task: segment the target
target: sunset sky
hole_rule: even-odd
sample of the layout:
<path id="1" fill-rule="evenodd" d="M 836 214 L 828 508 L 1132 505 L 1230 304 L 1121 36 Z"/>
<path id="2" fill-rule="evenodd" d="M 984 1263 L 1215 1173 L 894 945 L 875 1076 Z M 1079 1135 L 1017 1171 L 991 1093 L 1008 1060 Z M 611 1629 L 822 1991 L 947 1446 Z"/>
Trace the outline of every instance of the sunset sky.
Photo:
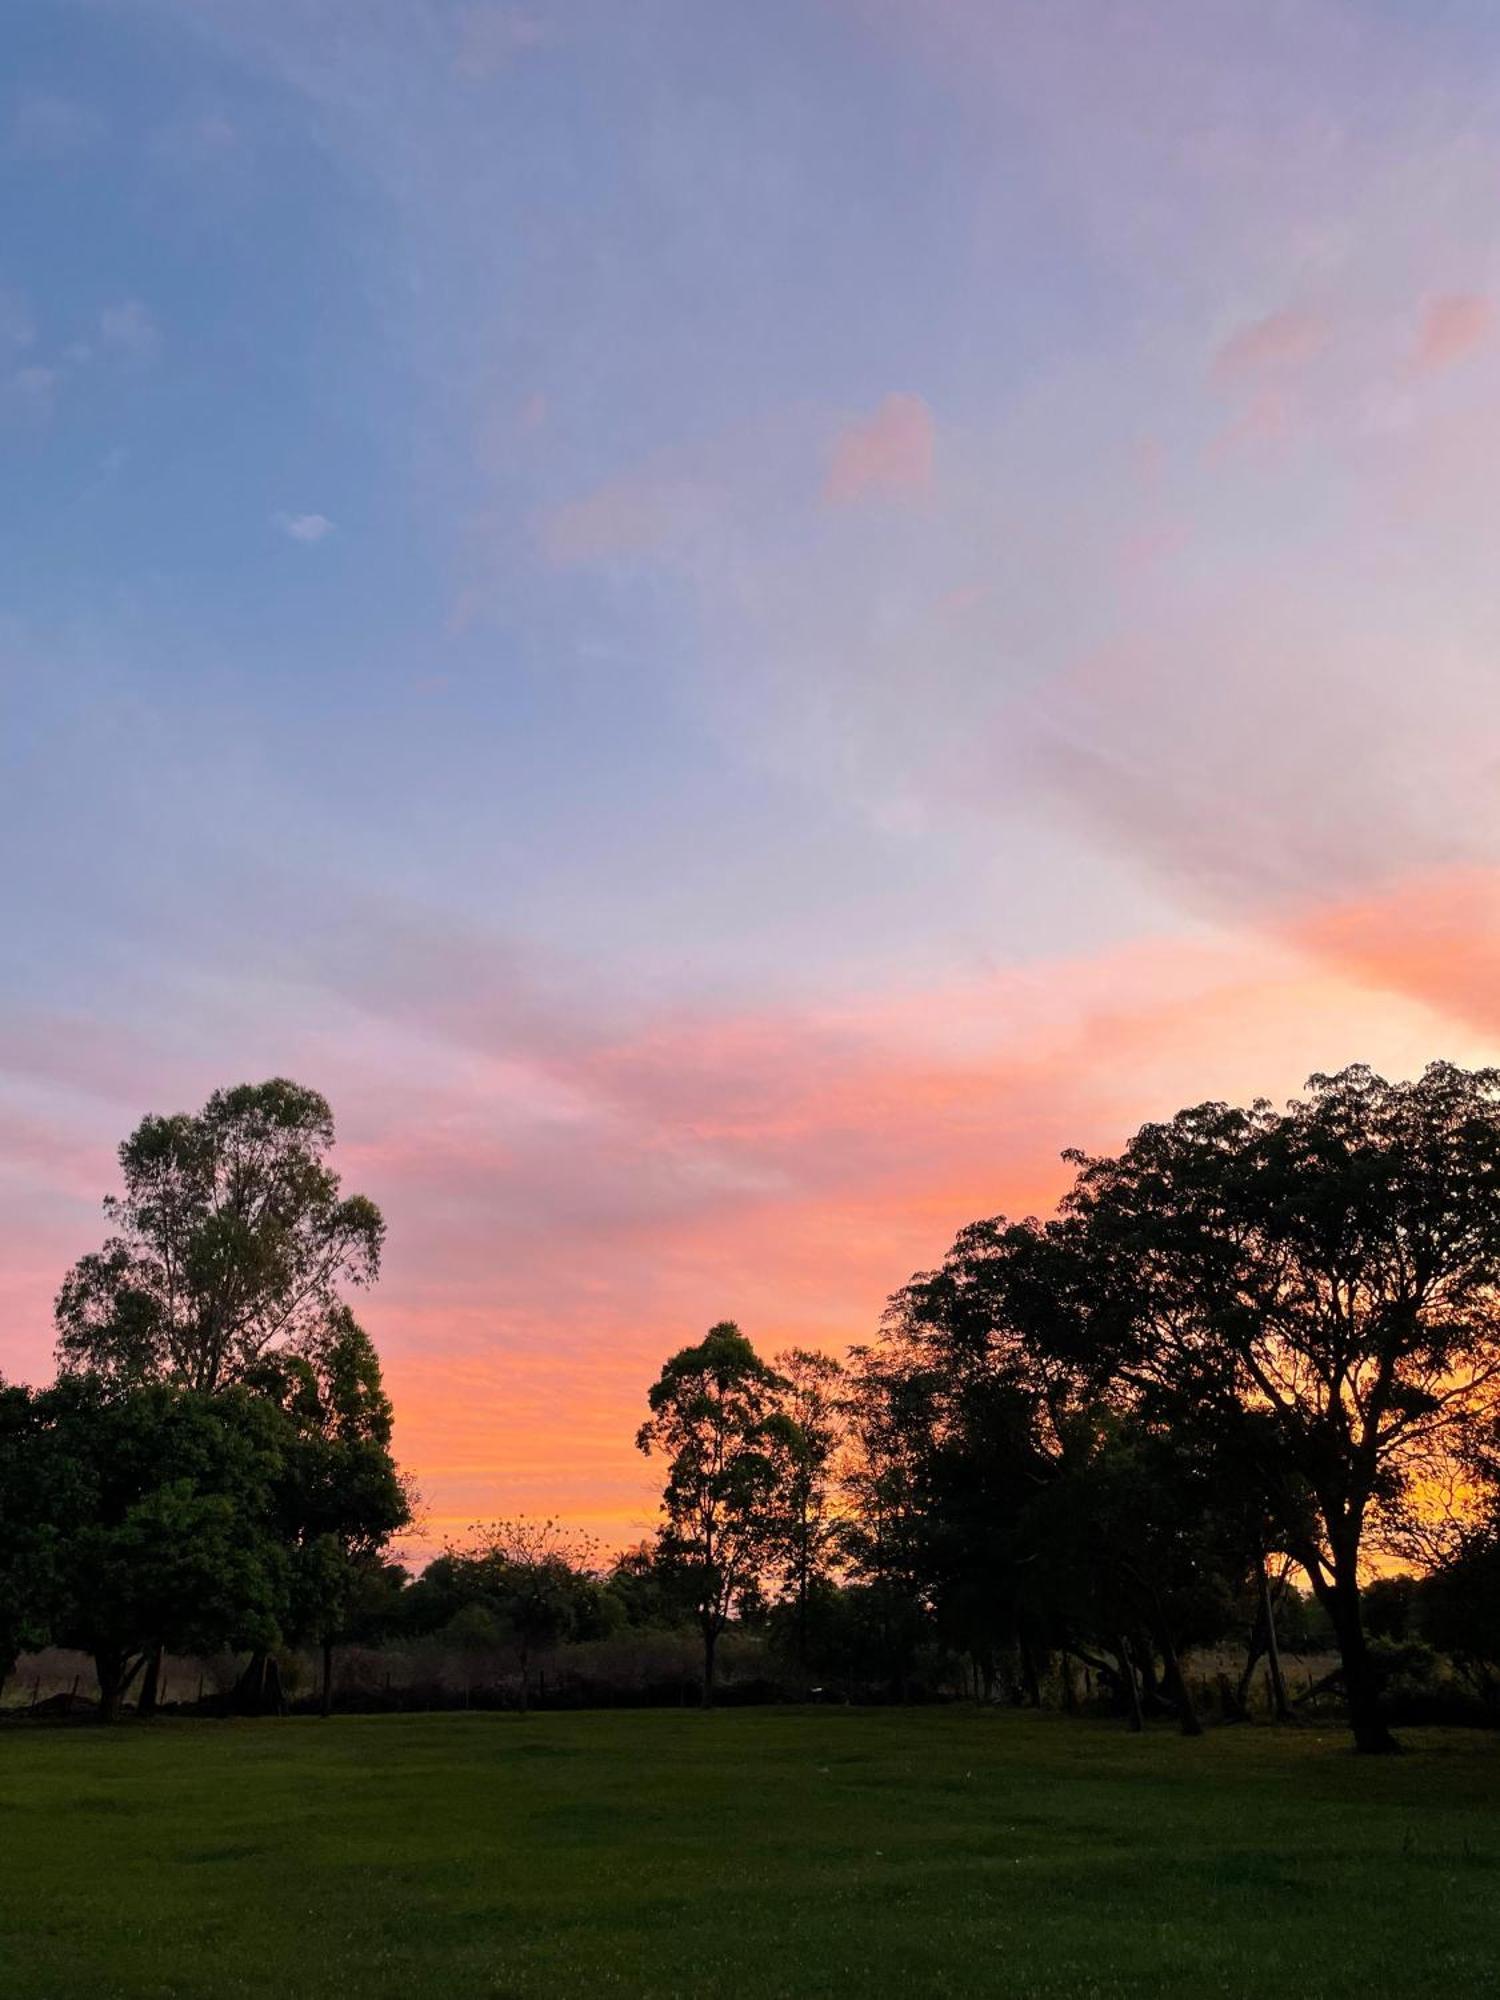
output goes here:
<path id="1" fill-rule="evenodd" d="M 650 1526 L 655 1479 L 630 1442 L 660 1360 L 727 1316 L 764 1348 L 868 1339 L 885 1296 L 980 1213 L 1045 1211 L 1063 1186 L 1062 1146 L 1114 1147 L 1143 1119 L 1210 1096 L 1287 1095 L 1314 1069 L 1500 1058 L 1500 18 L 1492 0 L 522 0 L 6 0 L 0 31 L 0 836 L 6 861 L 0 1030 L 0 1371 L 44 1380 L 58 1279 L 98 1239 L 118 1141 L 144 1111 L 195 1108 L 215 1085 L 285 1072 L 331 1097 L 345 1182 L 377 1198 L 391 1224 L 385 1279 L 367 1304 L 433 1541 L 481 1516 L 556 1512 L 619 1543 Z"/>

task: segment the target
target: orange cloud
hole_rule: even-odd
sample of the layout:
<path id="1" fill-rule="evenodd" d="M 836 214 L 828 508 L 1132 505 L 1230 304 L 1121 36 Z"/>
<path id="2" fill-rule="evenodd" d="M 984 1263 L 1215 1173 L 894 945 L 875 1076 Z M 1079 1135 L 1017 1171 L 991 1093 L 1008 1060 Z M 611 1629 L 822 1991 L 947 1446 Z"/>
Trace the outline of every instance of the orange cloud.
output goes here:
<path id="1" fill-rule="evenodd" d="M 849 424 L 835 440 L 822 495 L 829 504 L 846 504 L 868 498 L 911 497 L 928 491 L 933 482 L 936 437 L 931 412 L 921 397 L 911 394 L 891 394 L 870 417 Z"/>
<path id="2" fill-rule="evenodd" d="M 1500 1041 L 1500 870 L 1478 867 L 1422 871 L 1367 896 L 1312 911 L 1289 926 L 1287 935 L 1355 980 L 1418 1000 L 1477 1034 Z"/>
<path id="3" fill-rule="evenodd" d="M 1446 367 L 1470 354 L 1488 339 L 1494 324 L 1494 306 L 1488 296 L 1477 294 L 1448 294 L 1432 298 L 1425 308 L 1418 334 L 1414 356 L 1415 365 L 1422 371 L 1433 371 Z"/>

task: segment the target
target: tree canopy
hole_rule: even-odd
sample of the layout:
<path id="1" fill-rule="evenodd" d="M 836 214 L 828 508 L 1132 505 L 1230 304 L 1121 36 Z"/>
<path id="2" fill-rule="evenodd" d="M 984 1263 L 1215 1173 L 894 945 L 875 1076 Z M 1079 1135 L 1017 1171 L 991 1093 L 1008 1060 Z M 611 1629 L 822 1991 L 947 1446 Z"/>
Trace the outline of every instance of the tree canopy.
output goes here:
<path id="1" fill-rule="evenodd" d="M 315 1338 L 340 1302 L 340 1287 L 369 1285 L 378 1274 L 385 1225 L 376 1206 L 363 1196 L 345 1196 L 327 1158 L 335 1139 L 331 1109 L 321 1095 L 284 1078 L 216 1092 L 198 1114 L 146 1117 L 118 1150 L 124 1191 L 103 1204 L 114 1231 L 99 1250 L 83 1257 L 66 1277 L 57 1300 L 58 1351 L 61 1364 L 125 1381 L 167 1381 L 210 1393 L 244 1377 L 269 1351 Z"/>

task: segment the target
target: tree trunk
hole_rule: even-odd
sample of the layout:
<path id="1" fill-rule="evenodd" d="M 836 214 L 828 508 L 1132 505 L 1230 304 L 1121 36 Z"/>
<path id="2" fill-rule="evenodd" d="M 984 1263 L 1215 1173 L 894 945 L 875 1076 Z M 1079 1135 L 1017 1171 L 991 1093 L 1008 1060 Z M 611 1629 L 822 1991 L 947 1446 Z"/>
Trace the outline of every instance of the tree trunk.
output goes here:
<path id="1" fill-rule="evenodd" d="M 159 1710 L 163 1676 L 164 1647 L 159 1644 L 148 1653 L 137 1709 L 138 1717 L 142 1719 L 153 1717 Z"/>
<path id="2" fill-rule="evenodd" d="M 718 1634 L 715 1624 L 707 1623 L 703 1626 L 704 1656 L 702 1691 L 702 1707 L 709 1710 L 714 1705 L 715 1681 L 715 1659 Z"/>
<path id="3" fill-rule="evenodd" d="M 1338 1643 L 1350 1725 L 1357 1751 L 1364 1754 L 1391 1754 L 1401 1747 L 1388 1728 L 1381 1711 L 1379 1679 L 1369 1653 L 1362 1617 L 1356 1563 L 1353 1553 L 1335 1554 L 1333 1584 L 1323 1584 L 1318 1593 L 1331 1617 Z"/>
<path id="4" fill-rule="evenodd" d="M 125 1699 L 146 1657 L 139 1654 L 132 1663 L 122 1648 L 105 1648 L 94 1653 L 96 1675 L 100 1690 L 100 1721 L 112 1724 L 120 1719 Z"/>
<path id="5" fill-rule="evenodd" d="M 1137 1655 L 1132 1647 L 1132 1657 L 1136 1663 L 1143 1711 L 1149 1715 L 1159 1715 L 1165 1712 L 1168 1705 L 1163 1694 L 1162 1684 L 1157 1674 L 1154 1650 L 1148 1645 L 1142 1645 Z"/>
<path id="6" fill-rule="evenodd" d="M 524 1716 L 529 1713 L 529 1661 L 530 1653 L 529 1644 L 523 1640 L 520 1649 L 520 1713 Z"/>
<path id="7" fill-rule="evenodd" d="M 1132 1733 L 1141 1733 L 1144 1727 L 1140 1690 L 1128 1641 L 1122 1634 L 1118 1642 L 1118 1653 L 1127 1701 L 1128 1727 Z"/>
<path id="8" fill-rule="evenodd" d="M 95 1669 L 100 1693 L 99 1717 L 102 1723 L 113 1724 L 119 1720 L 123 1691 L 124 1660 L 118 1652 L 111 1650 L 100 1650 L 94 1654 Z"/>
<path id="9" fill-rule="evenodd" d="M 1278 1722 L 1284 1723 L 1296 1720 L 1288 1697 L 1282 1669 L 1275 1619 L 1275 1610 L 1266 1565 L 1263 1560 L 1260 1567 L 1261 1618 L 1270 1680 L 1273 1715 Z"/>
<path id="10" fill-rule="evenodd" d="M 1028 1639 L 1023 1636 L 1019 1641 L 1021 1681 L 1026 1705 L 1039 1710 L 1041 1706 L 1040 1679 L 1035 1655 Z"/>
<path id="11" fill-rule="evenodd" d="M 1177 1706 L 1180 1731 L 1186 1737 L 1201 1737 L 1203 1731 L 1170 1629 L 1163 1620 L 1160 1633 L 1168 1691 Z"/>
<path id="12" fill-rule="evenodd" d="M 237 1712 L 251 1716 L 284 1713 L 284 1703 L 279 1665 L 274 1655 L 264 1652 L 255 1652 L 251 1657 L 234 1690 L 233 1705 Z"/>
<path id="13" fill-rule="evenodd" d="M 1238 1714 L 1235 1719 L 1247 1719 L 1249 1698 L 1255 1672 L 1264 1652 L 1262 1614 L 1258 1611 L 1244 1665 L 1233 1698 Z"/>
<path id="14" fill-rule="evenodd" d="M 332 1640 L 325 1636 L 322 1642 L 322 1674 L 320 1712 L 324 1718 L 331 1717 L 333 1702 L 333 1674 L 334 1648 Z"/>

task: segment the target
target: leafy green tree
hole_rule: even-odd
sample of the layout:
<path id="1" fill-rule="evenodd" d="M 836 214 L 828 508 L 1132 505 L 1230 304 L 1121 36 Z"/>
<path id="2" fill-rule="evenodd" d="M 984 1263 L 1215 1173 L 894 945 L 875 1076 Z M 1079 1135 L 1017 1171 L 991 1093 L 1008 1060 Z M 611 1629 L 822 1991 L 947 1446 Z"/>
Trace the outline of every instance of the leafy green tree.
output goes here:
<path id="1" fill-rule="evenodd" d="M 648 1394 L 650 1415 L 637 1434 L 638 1449 L 667 1459 L 667 1475 L 663 1495 L 662 1552 L 691 1579 L 694 1613 L 703 1644 L 703 1702 L 713 1705 L 717 1645 L 738 1597 L 774 1561 L 796 1428 L 779 1405 L 787 1381 L 760 1358 L 736 1324 L 724 1321 L 711 1328 L 703 1341 L 670 1357 Z"/>
<path id="2" fill-rule="evenodd" d="M 410 1496 L 392 1455 L 393 1415 L 374 1346 L 347 1307 L 337 1306 L 298 1351 L 282 1350 L 264 1357 L 246 1373 L 246 1386 L 272 1400 L 287 1420 L 287 1440 L 277 1492 L 277 1525 L 291 1556 L 288 1637 L 319 1644 L 322 1654 L 322 1708 L 331 1711 L 334 1649 L 368 1610 L 373 1579 L 382 1573 L 389 1542 L 411 1520 Z"/>
<path id="3" fill-rule="evenodd" d="M 56 1505 L 54 1640 L 90 1653 L 96 1665 L 103 1719 L 112 1721 L 149 1658 L 163 1646 L 193 1653 L 274 1643 L 287 1600 L 287 1559 L 274 1522 L 275 1496 L 287 1437 L 283 1418 L 269 1402 L 238 1389 L 216 1397 L 156 1384 L 124 1389 L 93 1376 L 73 1375 L 40 1394 L 33 1461 Z"/>
<path id="4" fill-rule="evenodd" d="M 384 1228 L 378 1209 L 362 1196 L 345 1196 L 326 1159 L 335 1139 L 330 1107 L 318 1093 L 283 1079 L 216 1092 L 198 1115 L 147 1116 L 119 1149 L 124 1190 L 104 1203 L 113 1232 L 100 1250 L 84 1256 L 67 1276 L 56 1303 L 61 1365 L 125 1382 L 163 1381 L 210 1393 L 241 1379 L 272 1350 L 294 1348 L 322 1329 L 343 1285 L 366 1285 L 378 1271 Z"/>

